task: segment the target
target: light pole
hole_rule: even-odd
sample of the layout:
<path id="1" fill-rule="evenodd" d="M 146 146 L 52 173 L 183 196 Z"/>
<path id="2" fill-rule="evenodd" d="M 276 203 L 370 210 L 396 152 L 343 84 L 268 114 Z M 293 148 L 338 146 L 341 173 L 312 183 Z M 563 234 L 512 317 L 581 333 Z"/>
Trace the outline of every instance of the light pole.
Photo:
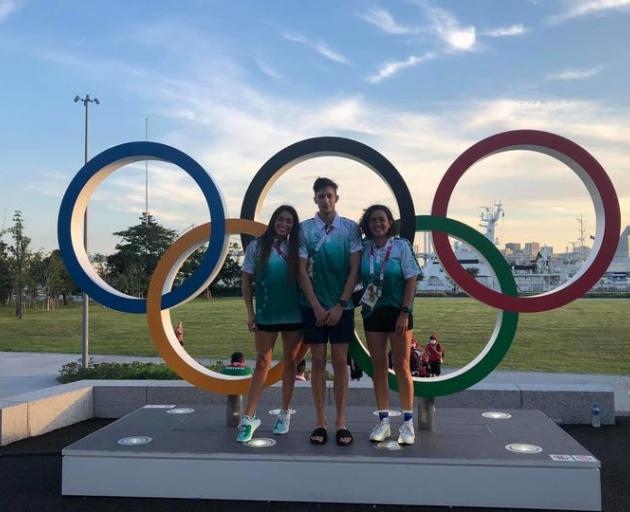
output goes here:
<path id="1" fill-rule="evenodd" d="M 89 297 L 84 291 L 83 295 L 82 318 L 82 367 L 86 369 L 89 365 L 89 352 L 88 348 L 89 344 Z M 83 103 L 85 112 L 85 126 L 84 149 L 84 163 L 87 163 L 88 157 L 88 117 L 89 103 L 101 104 L 97 98 L 90 98 L 88 93 L 83 99 L 79 96 L 75 96 L 74 100 L 75 104 L 79 102 Z M 88 250 L 88 211 L 86 206 L 84 217 L 84 222 L 83 235 L 86 254 Z"/>
<path id="2" fill-rule="evenodd" d="M 148 226 L 148 217 L 149 213 L 148 204 L 149 198 L 148 193 L 149 177 L 148 160 L 145 160 L 145 228 L 149 227 Z M 149 119 L 147 116 L 145 119 L 145 141 L 148 141 L 148 133 Z"/>

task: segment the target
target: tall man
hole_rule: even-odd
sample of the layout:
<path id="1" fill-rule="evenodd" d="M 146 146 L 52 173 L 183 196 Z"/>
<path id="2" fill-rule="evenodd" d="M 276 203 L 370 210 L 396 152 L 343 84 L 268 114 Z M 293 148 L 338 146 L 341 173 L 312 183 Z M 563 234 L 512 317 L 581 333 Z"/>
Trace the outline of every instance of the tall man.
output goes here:
<path id="1" fill-rule="evenodd" d="M 336 211 L 336 205 L 339 199 L 336 182 L 320 176 L 313 184 L 314 200 L 319 210 L 313 218 L 302 222 L 300 233 L 300 266 L 299 279 L 304 295 L 302 310 L 304 326 L 304 342 L 310 345 L 312 360 L 312 374 L 311 381 L 317 417 L 317 427 L 310 436 L 313 444 L 324 444 L 327 440 L 327 424 L 325 410 L 327 343 L 331 343 L 331 358 L 334 374 L 334 389 L 336 404 L 336 440 L 339 445 L 350 445 L 354 439 L 346 426 L 346 403 L 348 384 L 348 374 L 347 357 L 349 344 L 354 334 L 354 313 L 352 301 L 352 292 L 358 280 L 362 245 L 357 223 L 339 216 Z"/>

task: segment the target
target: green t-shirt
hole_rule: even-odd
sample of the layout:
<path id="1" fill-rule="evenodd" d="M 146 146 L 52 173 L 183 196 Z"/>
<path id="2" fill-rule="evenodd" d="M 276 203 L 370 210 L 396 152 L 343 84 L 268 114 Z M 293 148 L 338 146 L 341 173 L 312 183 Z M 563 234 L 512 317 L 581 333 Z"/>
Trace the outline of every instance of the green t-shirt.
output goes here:
<path id="1" fill-rule="evenodd" d="M 374 309 L 386 306 L 391 306 L 401 308 L 404 296 L 405 284 L 406 279 L 420 274 L 420 269 L 410 244 L 408 240 L 402 238 L 394 237 L 391 243 L 391 250 L 384 269 L 383 282 L 381 295 L 373 309 L 363 307 L 362 312 L 364 316 Z M 362 282 L 365 290 L 371 280 L 378 286 L 383 262 L 386 256 L 388 243 L 379 249 L 375 244 L 373 251 L 374 271 L 371 275 L 370 262 L 372 251 L 372 240 L 365 240 L 363 244 L 363 251 L 360 270 Z"/>
<path id="2" fill-rule="evenodd" d="M 221 368 L 220 373 L 222 374 L 234 376 L 245 376 L 252 375 L 253 371 L 251 368 L 243 366 L 238 366 L 226 365 Z"/>
<path id="3" fill-rule="evenodd" d="M 337 304 L 343 292 L 350 270 L 350 254 L 361 251 L 362 247 L 357 222 L 336 215 L 328 229 L 317 213 L 314 218 L 302 222 L 300 228 L 300 258 L 312 260 L 312 274 L 311 278 L 315 295 L 320 303 L 326 310 Z M 303 296 L 302 304 L 307 307 L 311 307 L 307 300 Z M 352 299 L 350 300 L 346 309 L 353 309 Z"/>
<path id="4" fill-rule="evenodd" d="M 259 253 L 260 239 L 255 239 L 246 248 L 242 271 L 254 276 L 255 288 L 255 319 L 257 324 L 276 324 L 301 323 L 302 319 L 299 304 L 300 293 L 296 276 L 290 276 L 286 256 L 288 252 L 288 245 L 285 240 L 280 244 L 279 249 L 273 246 L 267 264 L 262 267 Z"/>

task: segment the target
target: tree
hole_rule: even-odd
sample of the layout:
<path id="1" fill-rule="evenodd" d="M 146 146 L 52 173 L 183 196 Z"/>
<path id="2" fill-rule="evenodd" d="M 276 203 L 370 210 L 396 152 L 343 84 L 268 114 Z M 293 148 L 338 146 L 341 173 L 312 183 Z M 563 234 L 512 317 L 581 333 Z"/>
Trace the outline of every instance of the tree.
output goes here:
<path id="1" fill-rule="evenodd" d="M 125 230 L 113 234 L 122 240 L 115 247 L 117 252 L 107 257 L 107 271 L 106 278 L 107 282 L 121 291 L 130 295 L 143 296 L 146 292 L 149 280 L 161 256 L 177 237 L 177 233 L 173 230 L 161 226 L 152 215 L 143 213 L 138 224 Z"/>
<path id="2" fill-rule="evenodd" d="M 47 266 L 45 261 L 46 257 L 42 250 L 31 253 L 25 271 L 25 280 L 24 278 L 25 289 L 24 300 L 30 308 L 35 302 L 41 289 L 42 294 L 49 298 L 47 287 L 49 278 L 47 270 Z"/>
<path id="3" fill-rule="evenodd" d="M 240 258 L 243 254 L 240 244 L 232 241 L 229 245 L 225 261 L 218 275 L 210 286 L 211 289 L 217 289 L 221 288 L 228 289 L 236 289 L 240 288 L 241 282 L 241 267 L 239 262 Z"/>
<path id="4" fill-rule="evenodd" d="M 144 214 L 140 218 L 140 223 L 125 230 L 113 234 L 121 239 L 116 246 L 116 252 L 106 258 L 106 262 L 102 261 L 102 257 L 95 261 L 100 275 L 111 285 L 122 292 L 139 297 L 144 296 L 148 287 L 149 281 L 162 255 L 173 243 L 177 237 L 176 231 L 161 226 L 153 216 Z M 233 242 L 229 246 L 225 262 L 221 270 L 207 291 L 211 289 L 235 289 L 240 287 L 240 277 L 241 273 L 239 260 L 243 253 L 239 244 Z M 178 273 L 174 282 L 175 287 L 180 285 L 182 281 L 194 273 L 202 259 L 206 249 L 202 247 L 193 252 L 186 260 Z"/>
<path id="5" fill-rule="evenodd" d="M 236 242 L 229 243 L 225 261 L 219 272 L 206 291 L 206 297 L 210 299 L 212 291 L 230 289 L 228 290 L 240 289 L 241 283 L 241 267 L 239 261 L 243 254 L 240 244 Z M 191 254 L 186 260 L 179 271 L 175 280 L 175 286 L 180 285 L 182 281 L 190 276 L 198 267 L 205 253 L 206 248 L 200 247 Z"/>
<path id="6" fill-rule="evenodd" d="M 14 212 L 13 221 L 13 225 L 7 230 L 11 235 L 14 243 L 8 247 L 9 253 L 11 257 L 11 264 L 13 271 L 13 279 L 16 301 L 16 317 L 20 319 L 23 317 L 23 297 L 25 277 L 25 272 L 28 262 L 30 254 L 29 247 L 31 239 L 24 234 L 24 222 L 20 210 Z"/>
<path id="7" fill-rule="evenodd" d="M 46 310 L 54 309 L 59 295 L 63 296 L 64 305 L 67 304 L 66 296 L 77 288 L 67 272 L 65 265 L 61 259 L 59 250 L 54 250 L 47 256 L 40 252 L 34 253 L 29 264 L 29 276 L 32 281 L 30 288 L 32 291 L 32 295 L 40 290 L 45 297 L 45 304 L 44 306 Z"/>
<path id="8" fill-rule="evenodd" d="M 479 274 L 479 268 L 475 267 L 467 267 L 469 268 L 465 268 L 465 270 L 471 277 L 476 278 Z"/>
<path id="9" fill-rule="evenodd" d="M 56 291 L 56 295 L 62 295 L 63 305 L 67 305 L 68 296 L 80 292 L 80 289 L 69 274 L 66 266 L 61 256 L 61 253 L 59 249 L 54 249 L 49 256 L 51 266 L 56 268 L 55 272 L 58 273 L 59 287 Z"/>
<path id="10" fill-rule="evenodd" d="M 24 290 L 25 272 L 30 255 L 29 246 L 32 240 L 24 234 L 24 221 L 21 211 L 16 210 L 13 216 L 13 225 L 8 230 L 13 240 L 13 245 L 9 245 L 9 252 L 11 265 L 13 272 L 13 285 L 15 293 L 15 316 L 21 319 L 24 315 Z"/>
<path id="11" fill-rule="evenodd" d="M 9 299 L 11 298 L 13 286 L 9 256 L 7 252 L 7 244 L 0 240 L 0 301 L 3 303 L 8 303 Z"/>
<path id="12" fill-rule="evenodd" d="M 108 272 L 107 261 L 107 256 L 101 253 L 95 253 L 91 255 L 90 260 L 96 271 L 98 276 L 105 280 Z"/>

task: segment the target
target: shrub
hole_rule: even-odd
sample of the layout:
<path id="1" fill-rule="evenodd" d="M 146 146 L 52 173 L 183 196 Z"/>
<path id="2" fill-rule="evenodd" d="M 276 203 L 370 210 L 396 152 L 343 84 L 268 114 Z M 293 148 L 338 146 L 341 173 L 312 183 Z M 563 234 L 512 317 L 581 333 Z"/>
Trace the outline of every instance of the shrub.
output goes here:
<path id="1" fill-rule="evenodd" d="M 57 380 L 61 383 L 67 383 L 85 379 L 99 379 L 122 380 L 128 379 L 149 380 L 177 380 L 181 378 L 171 369 L 166 365 L 162 363 L 142 362 L 137 361 L 120 363 L 112 362 L 104 362 L 96 363 L 91 359 L 88 368 L 83 368 L 80 361 L 67 363 L 60 370 Z M 215 371 L 219 371 L 223 365 L 223 362 L 218 362 L 208 368 Z"/>

